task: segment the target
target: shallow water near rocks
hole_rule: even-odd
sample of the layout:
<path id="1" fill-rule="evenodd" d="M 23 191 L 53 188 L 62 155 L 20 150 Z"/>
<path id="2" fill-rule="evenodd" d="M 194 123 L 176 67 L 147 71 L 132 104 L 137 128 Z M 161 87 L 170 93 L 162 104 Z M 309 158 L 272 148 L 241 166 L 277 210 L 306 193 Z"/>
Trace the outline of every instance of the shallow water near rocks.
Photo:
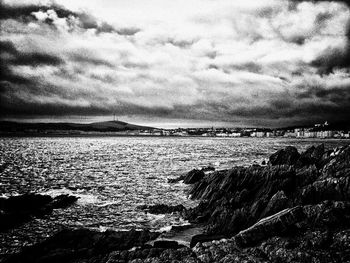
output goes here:
<path id="1" fill-rule="evenodd" d="M 76 204 L 66 209 L 59 209 L 44 218 L 36 219 L 8 232 L 0 234 L 0 255 L 17 251 L 22 247 L 44 239 L 63 227 L 89 227 L 103 231 L 109 228 L 118 230 L 135 228 L 139 229 L 166 230 L 172 225 L 182 225 L 188 223 L 177 215 L 153 215 L 137 209 L 138 205 L 163 203 L 171 205 L 182 204 L 188 207 L 196 206 L 196 201 L 188 199 L 186 192 L 187 186 L 181 183 L 169 184 L 168 179 L 176 177 L 194 168 L 213 166 L 217 169 L 225 169 L 237 165 L 249 165 L 253 163 L 260 163 L 275 151 L 289 145 L 294 145 L 301 151 L 312 145 L 324 143 L 327 149 L 347 144 L 349 140 L 308 140 L 277 138 L 210 138 L 128 137 L 40 137 L 36 138 L 0 138 L 0 195 L 6 196 L 34 192 L 55 196 L 63 193 L 78 196 L 79 200 Z"/>

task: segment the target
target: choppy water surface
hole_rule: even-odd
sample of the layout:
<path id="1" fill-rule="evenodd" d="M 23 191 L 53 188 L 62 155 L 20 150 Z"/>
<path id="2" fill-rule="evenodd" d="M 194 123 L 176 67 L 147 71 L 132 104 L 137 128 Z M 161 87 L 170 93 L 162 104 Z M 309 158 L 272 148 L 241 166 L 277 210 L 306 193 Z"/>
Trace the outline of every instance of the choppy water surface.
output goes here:
<path id="1" fill-rule="evenodd" d="M 0 233 L 0 254 L 16 251 L 21 246 L 31 244 L 50 235 L 62 227 L 69 226 L 82 226 L 119 229 L 144 228 L 158 229 L 177 224 L 185 224 L 183 220 L 173 215 L 155 216 L 136 209 L 137 205 L 162 203 L 171 204 L 183 204 L 188 207 L 195 205 L 194 201 L 189 200 L 185 194 L 186 186 L 181 183 L 168 184 L 167 180 L 178 176 L 192 169 L 209 165 L 219 169 L 229 168 L 235 165 L 248 165 L 254 162 L 260 163 L 276 150 L 288 145 L 294 145 L 300 150 L 322 142 L 329 148 L 347 144 L 350 141 L 340 140 L 318 140 L 238 138 L 186 138 L 146 137 L 43 137 L 39 138 L 0 138 L 0 195 L 12 195 L 33 192 L 45 193 L 53 196 L 63 193 L 69 193 L 80 197 L 78 203 L 66 209 L 54 210 L 54 213 L 42 219 L 36 219 L 7 233 Z"/>

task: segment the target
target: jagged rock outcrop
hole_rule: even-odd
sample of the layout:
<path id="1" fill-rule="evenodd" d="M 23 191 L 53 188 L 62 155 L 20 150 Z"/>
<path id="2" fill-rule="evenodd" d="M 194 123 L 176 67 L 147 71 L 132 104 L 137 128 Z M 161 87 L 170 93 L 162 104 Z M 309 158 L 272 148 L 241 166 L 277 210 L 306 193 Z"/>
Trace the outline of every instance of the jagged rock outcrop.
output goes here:
<path id="1" fill-rule="evenodd" d="M 185 177 L 183 182 L 186 184 L 192 184 L 197 182 L 201 180 L 205 175 L 203 170 L 192 169 Z"/>
<path id="2" fill-rule="evenodd" d="M 296 148 L 291 146 L 287 146 L 286 148 L 282 149 L 271 155 L 269 159 L 269 163 L 272 165 L 294 165 L 298 160 L 300 156 L 297 149 Z"/>
<path id="3" fill-rule="evenodd" d="M 297 207 L 286 209 L 279 212 L 271 216 L 262 219 L 252 226 L 238 233 L 234 238 L 236 242 L 241 246 L 253 245 L 260 241 L 276 235 L 284 234 L 289 231 L 294 230 L 298 222 L 300 222 L 306 218 L 306 216 L 301 206 L 297 206 Z"/>
<path id="4" fill-rule="evenodd" d="M 201 180 L 202 180 L 205 175 L 206 172 L 210 172 L 215 171 L 215 168 L 210 166 L 206 166 L 208 167 L 204 167 L 199 170 L 200 169 L 194 169 L 189 172 L 186 174 L 173 179 L 169 179 L 168 182 L 171 183 L 175 183 L 181 181 L 186 184 L 193 184 Z"/>
<path id="5" fill-rule="evenodd" d="M 183 212 L 188 220 L 195 224 L 205 225 L 205 232 L 193 236 L 190 247 L 184 247 L 176 242 L 169 240 L 146 242 L 153 239 L 152 233 L 144 234 L 145 238 L 139 238 L 140 234 L 121 234 L 109 232 L 100 234 L 85 232 L 81 235 L 66 234 L 64 239 L 59 234 L 40 245 L 29 248 L 16 256 L 11 257 L 7 262 L 20 262 L 12 259 L 32 259 L 26 262 L 81 262 L 131 262 L 135 263 L 148 262 L 193 262 L 197 263 L 226 262 L 276 263 L 283 262 L 308 262 L 327 263 L 350 262 L 350 146 L 328 151 L 322 144 L 308 149 L 300 154 L 292 147 L 288 147 L 272 155 L 268 166 L 253 165 L 249 167 L 239 167 L 198 176 L 189 191 L 191 197 L 201 200 L 198 206 Z M 158 205 L 144 208 L 168 213 L 177 208 Z"/>
<path id="6" fill-rule="evenodd" d="M 28 221 L 34 217 L 39 217 L 51 213 L 53 209 L 64 208 L 69 206 L 76 202 L 78 198 L 74 196 L 66 195 L 60 195 L 54 198 L 50 197 L 52 196 L 37 194 L 23 194 L 25 195 L 13 196 L 7 198 L 3 197 L 0 197 L 0 231 L 5 231 L 21 224 Z"/>

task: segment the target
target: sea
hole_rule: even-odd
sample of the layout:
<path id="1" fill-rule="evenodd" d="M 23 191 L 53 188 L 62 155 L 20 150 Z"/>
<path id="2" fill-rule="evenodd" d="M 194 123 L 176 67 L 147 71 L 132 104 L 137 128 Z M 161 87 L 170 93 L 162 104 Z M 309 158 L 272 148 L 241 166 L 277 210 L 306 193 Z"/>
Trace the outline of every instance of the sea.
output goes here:
<path id="1" fill-rule="evenodd" d="M 184 225 L 189 223 L 176 214 L 168 215 L 154 215 L 139 209 L 139 205 L 164 204 L 173 205 L 182 204 L 188 208 L 197 205 L 198 201 L 190 199 L 187 192 L 189 186 L 182 183 L 168 183 L 169 179 L 177 177 L 195 168 L 211 166 L 217 170 L 226 169 L 236 166 L 246 166 L 254 163 L 260 164 L 276 151 L 291 144 L 301 151 L 312 145 L 323 143 L 328 149 L 350 144 L 350 140 L 324 139 L 256 138 L 218 138 L 196 137 L 119 137 L 97 136 L 95 137 L 18 137 L 0 138 L 0 196 L 10 196 L 33 192 L 55 196 L 62 194 L 69 194 L 79 197 L 77 203 L 65 209 L 55 209 L 53 213 L 42 218 L 37 218 L 14 229 L 0 234 L 0 256 L 19 251 L 23 247 L 41 241 L 66 227 L 86 227 L 102 231 L 109 229 L 119 230 L 138 229 L 148 229 L 156 231 L 167 231 L 174 225 Z"/>

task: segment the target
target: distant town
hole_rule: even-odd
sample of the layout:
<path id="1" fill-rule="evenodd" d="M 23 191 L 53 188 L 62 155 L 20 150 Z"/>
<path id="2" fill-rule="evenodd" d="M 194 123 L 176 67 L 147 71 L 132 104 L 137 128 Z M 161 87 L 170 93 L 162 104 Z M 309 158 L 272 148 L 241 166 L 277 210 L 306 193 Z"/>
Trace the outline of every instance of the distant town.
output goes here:
<path id="1" fill-rule="evenodd" d="M 220 127 L 198 128 L 186 128 L 166 129 L 142 126 L 128 123 L 116 120 L 111 121 L 86 124 L 66 123 L 29 123 L 1 122 L 0 129 L 0 136 L 25 135 L 40 136 L 44 135 L 51 136 L 59 135 L 66 136 L 100 135 L 113 136 L 166 136 L 183 137 L 187 136 L 208 137 L 255 137 L 259 138 L 268 137 L 272 138 L 276 137 L 295 138 L 327 138 L 350 139 L 350 130 L 348 125 L 342 126 L 331 124 L 327 121 L 307 127 L 277 128 L 230 128 Z"/>
<path id="2" fill-rule="evenodd" d="M 306 127 L 289 129 L 285 129 L 249 128 L 217 128 L 213 127 L 209 128 L 188 128 L 166 129 L 160 129 L 137 131 L 131 131 L 127 134 L 141 135 L 145 136 L 149 135 L 158 136 L 191 136 L 214 137 L 260 137 L 258 138 L 267 137 L 275 137 L 298 138 L 350 138 L 350 134 L 349 130 L 336 130 L 326 129 L 329 127 L 329 123 L 327 121 L 321 124 L 316 124 L 312 127 Z"/>

